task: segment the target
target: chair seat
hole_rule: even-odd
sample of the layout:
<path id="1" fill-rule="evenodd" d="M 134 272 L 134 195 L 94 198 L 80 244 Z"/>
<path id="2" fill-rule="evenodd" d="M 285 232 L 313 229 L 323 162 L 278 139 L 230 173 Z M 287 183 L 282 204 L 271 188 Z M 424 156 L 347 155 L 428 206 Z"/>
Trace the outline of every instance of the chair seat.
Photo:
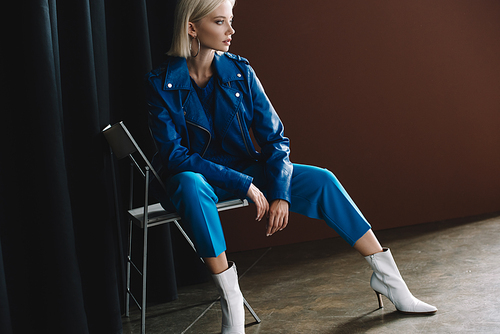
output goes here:
<path id="1" fill-rule="evenodd" d="M 148 205 L 148 227 L 150 227 L 172 222 L 176 221 L 181 219 L 180 215 L 176 212 L 168 212 L 164 210 L 160 203 Z M 240 207 L 248 206 L 248 200 L 235 199 L 221 202 L 216 204 L 219 212 Z M 140 207 L 133 209 L 128 211 L 128 212 L 134 223 L 141 228 L 143 228 L 144 211 L 144 207 Z"/>

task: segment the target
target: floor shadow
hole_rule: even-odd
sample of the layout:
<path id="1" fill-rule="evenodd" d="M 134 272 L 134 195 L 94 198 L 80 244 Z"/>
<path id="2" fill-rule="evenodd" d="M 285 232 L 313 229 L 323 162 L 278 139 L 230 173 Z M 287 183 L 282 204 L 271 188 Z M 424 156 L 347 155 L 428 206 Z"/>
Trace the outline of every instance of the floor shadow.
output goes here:
<path id="1" fill-rule="evenodd" d="M 391 323 L 398 321 L 405 318 L 426 317 L 434 316 L 434 314 L 406 314 L 398 311 L 386 312 L 381 308 L 372 311 L 351 319 L 350 320 L 336 325 L 336 328 L 332 329 L 328 334 L 363 333 L 375 328 L 384 326 Z"/>

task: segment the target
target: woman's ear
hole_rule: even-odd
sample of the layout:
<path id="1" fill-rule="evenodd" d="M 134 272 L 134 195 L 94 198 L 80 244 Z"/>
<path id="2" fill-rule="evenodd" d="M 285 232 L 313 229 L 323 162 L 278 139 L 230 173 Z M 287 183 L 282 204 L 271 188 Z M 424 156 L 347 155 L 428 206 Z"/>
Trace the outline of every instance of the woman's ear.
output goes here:
<path id="1" fill-rule="evenodd" d="M 197 36 L 195 24 L 191 22 L 188 22 L 188 33 L 192 38 L 196 38 Z"/>

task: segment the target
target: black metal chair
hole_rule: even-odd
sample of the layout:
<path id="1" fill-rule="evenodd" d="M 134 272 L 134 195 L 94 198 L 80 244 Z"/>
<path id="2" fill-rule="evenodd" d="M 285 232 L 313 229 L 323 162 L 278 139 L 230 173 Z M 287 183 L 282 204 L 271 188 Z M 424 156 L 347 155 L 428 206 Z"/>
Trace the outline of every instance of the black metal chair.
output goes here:
<path id="1" fill-rule="evenodd" d="M 107 140 L 111 150 L 111 154 L 118 159 L 129 157 L 131 161 L 129 210 L 128 211 L 129 219 L 127 267 L 127 291 L 125 305 L 126 310 L 125 314 L 128 318 L 130 307 L 130 296 L 141 311 L 141 333 L 145 334 L 146 290 L 147 266 L 148 228 L 168 223 L 174 223 L 191 247 L 196 252 L 195 246 L 178 222 L 181 218 L 177 212 L 166 212 L 159 203 L 153 204 L 149 204 L 149 184 L 151 172 L 165 190 L 165 185 L 123 122 L 120 122 L 113 125 L 109 125 L 102 131 Z M 132 238 L 133 224 L 142 229 L 143 233 L 142 266 L 141 270 L 131 259 Z M 134 168 L 143 176 L 145 181 L 144 188 L 144 206 L 133 208 L 133 180 Z M 130 287 L 131 275 L 131 266 L 142 276 L 142 297 L 140 302 L 133 294 Z M 248 205 L 248 200 L 235 199 L 221 202 L 217 204 L 218 211 L 223 211 L 243 207 Z M 243 300 L 246 307 L 258 323 L 262 322 L 245 299 Z M 136 160 L 142 161 L 143 167 Z M 140 158 L 134 158 L 134 154 Z"/>

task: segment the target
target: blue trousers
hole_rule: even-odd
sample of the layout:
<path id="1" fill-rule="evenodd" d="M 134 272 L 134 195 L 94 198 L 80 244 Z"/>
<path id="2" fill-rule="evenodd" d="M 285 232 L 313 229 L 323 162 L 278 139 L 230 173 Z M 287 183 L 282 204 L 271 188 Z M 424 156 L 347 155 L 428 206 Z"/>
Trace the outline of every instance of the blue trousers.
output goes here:
<path id="1" fill-rule="evenodd" d="M 290 211 L 302 214 L 308 217 L 323 220 L 352 246 L 360 238 L 371 228 L 369 224 L 333 173 L 326 169 L 305 165 L 295 164 L 291 181 L 291 196 Z M 202 174 L 191 172 L 183 172 L 168 178 L 166 185 L 169 198 L 161 201 L 162 206 L 167 210 L 175 209 L 182 216 L 181 224 L 194 243 L 201 257 L 216 257 L 226 250 L 225 240 L 216 204 L 220 200 L 226 200 L 235 197 L 231 193 L 219 188 L 211 186 L 206 180 Z M 242 172 L 255 178 L 253 182 L 265 195 L 266 186 L 265 181 L 264 168 L 262 164 L 256 163 Z"/>

